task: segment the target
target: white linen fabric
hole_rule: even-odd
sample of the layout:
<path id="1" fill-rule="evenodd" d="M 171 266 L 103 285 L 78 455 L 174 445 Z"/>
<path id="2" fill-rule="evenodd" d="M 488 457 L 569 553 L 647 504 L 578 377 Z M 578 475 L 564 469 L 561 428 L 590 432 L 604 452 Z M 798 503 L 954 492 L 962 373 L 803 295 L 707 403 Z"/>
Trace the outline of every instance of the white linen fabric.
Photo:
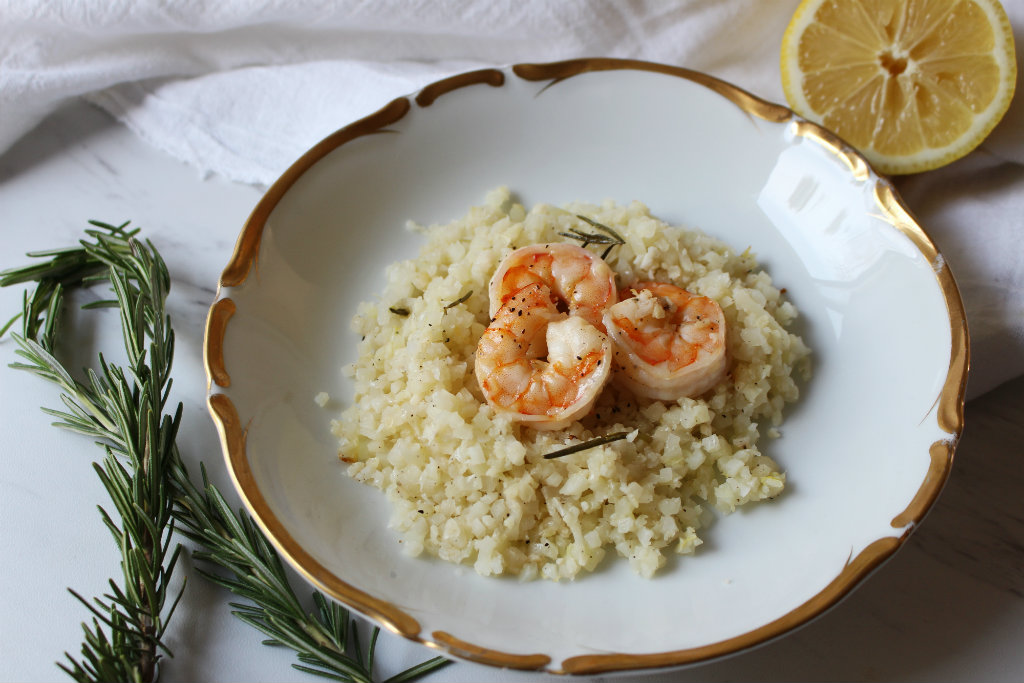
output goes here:
<path id="1" fill-rule="evenodd" d="M 142 138 L 207 174 L 218 174 L 242 183 L 266 186 L 309 146 L 341 126 L 446 75 L 479 67 L 590 56 L 630 57 L 681 65 L 718 76 L 771 101 L 784 102 L 777 58 L 782 35 L 799 0 L 685 0 L 680 2 L 591 0 L 309 0 L 0 0 L 0 153 L 70 97 L 85 97 L 115 116 Z M 1024 372 L 1024 260 L 1017 236 L 1024 218 L 1024 107 L 1019 94 L 1005 119 L 978 151 L 945 168 L 897 180 L 906 202 L 950 262 L 966 303 L 973 353 L 968 396 L 975 396 Z M 1003 0 L 1020 46 L 1024 44 L 1024 0 Z"/>

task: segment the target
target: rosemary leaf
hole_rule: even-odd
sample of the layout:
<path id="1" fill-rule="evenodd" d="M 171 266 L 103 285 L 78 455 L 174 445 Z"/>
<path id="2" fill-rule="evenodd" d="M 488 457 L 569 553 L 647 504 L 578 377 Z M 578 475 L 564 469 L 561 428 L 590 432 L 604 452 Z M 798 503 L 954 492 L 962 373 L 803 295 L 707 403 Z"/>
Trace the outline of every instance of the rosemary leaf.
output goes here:
<path id="1" fill-rule="evenodd" d="M 561 457 L 627 438 L 633 432 L 616 432 L 611 434 L 598 437 L 561 449 L 545 454 L 543 459 L 552 459 Z"/>
<path id="2" fill-rule="evenodd" d="M 446 311 L 468 300 L 472 294 L 472 290 L 470 290 L 456 300 L 444 306 L 444 310 Z"/>
<path id="3" fill-rule="evenodd" d="M 0 329 L 0 338 L 2 338 L 21 317 L 21 313 L 14 316 L 3 325 Z"/>
<path id="4" fill-rule="evenodd" d="M 568 232 L 558 232 L 559 235 L 567 237 L 581 241 L 586 246 L 592 243 L 599 244 L 620 244 L 615 239 L 609 236 L 590 233 L 586 233 L 576 228 L 570 228 Z"/>
<path id="5" fill-rule="evenodd" d="M 385 680 L 384 683 L 406 683 L 414 680 L 436 669 L 439 665 L 443 665 L 447 661 L 442 657 L 435 657 L 435 658 L 425 661 L 393 676 Z"/>

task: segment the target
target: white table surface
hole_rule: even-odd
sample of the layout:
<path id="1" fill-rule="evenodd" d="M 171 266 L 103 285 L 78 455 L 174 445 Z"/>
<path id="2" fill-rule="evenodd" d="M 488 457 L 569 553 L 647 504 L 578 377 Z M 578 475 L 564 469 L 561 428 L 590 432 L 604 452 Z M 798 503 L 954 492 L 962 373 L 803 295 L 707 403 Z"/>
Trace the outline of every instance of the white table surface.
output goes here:
<path id="1" fill-rule="evenodd" d="M 649 674 L 647 681 L 809 680 L 966 681 L 1024 681 L 1024 379 L 1018 379 L 967 404 L 965 431 L 950 481 L 929 516 L 901 551 L 839 605 L 801 630 L 749 652 L 682 671 Z M 205 461 L 218 484 L 234 499 L 222 462 L 216 433 L 206 410 L 201 347 L 206 312 L 241 225 L 261 194 L 257 189 L 205 178 L 152 148 L 97 110 L 77 102 L 55 114 L 0 158 L 0 269 L 24 263 L 26 251 L 73 244 L 90 218 L 117 224 L 129 219 L 141 226 L 165 257 L 174 281 L 169 307 L 177 332 L 174 397 L 186 406 L 179 443 L 193 473 Z M 94 506 L 106 497 L 90 465 L 102 452 L 89 439 L 55 429 L 39 406 L 58 406 L 54 388 L 28 374 L 4 367 L 15 359 L 12 341 L 0 340 L 0 646 L 0 681 L 64 680 L 55 664 L 66 651 L 77 655 L 86 611 L 67 591 L 68 586 L 89 597 L 103 592 L 107 579 L 118 571 L 115 550 Z M 230 615 L 229 595 L 193 573 L 187 560 L 188 586 L 167 638 L 175 656 L 163 662 L 161 681 L 249 681 L 320 680 L 291 668 L 292 652 L 261 645 L 262 636 Z M 65 342 L 67 354 L 83 365 L 101 348 L 116 348 L 120 341 L 116 317 L 103 315 L 85 318 Z M 434 653 L 386 632 L 377 645 L 381 679 Z M 457 662 L 425 679 L 432 681 L 535 681 L 539 676 Z M 21 288 L 0 289 L 0 317 L 5 321 L 20 308 Z"/>

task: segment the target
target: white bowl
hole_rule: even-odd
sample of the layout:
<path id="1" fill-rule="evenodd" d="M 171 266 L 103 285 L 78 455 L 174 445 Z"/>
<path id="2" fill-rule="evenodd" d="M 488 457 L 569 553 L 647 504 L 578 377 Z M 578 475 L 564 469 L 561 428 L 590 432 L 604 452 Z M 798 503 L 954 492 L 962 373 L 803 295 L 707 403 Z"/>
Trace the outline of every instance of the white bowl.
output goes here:
<path id="1" fill-rule="evenodd" d="M 840 600 L 899 548 L 933 503 L 948 475 L 961 424 L 969 345 L 964 314 L 954 279 L 932 242 L 907 212 L 890 183 L 829 132 L 715 78 L 674 67 L 630 61 L 593 59 L 479 71 L 439 82 L 342 129 L 307 152 L 270 188 L 244 227 L 209 316 L 206 343 L 210 409 L 219 428 L 229 469 L 249 510 L 285 557 L 314 585 L 357 611 L 408 638 L 438 647 L 451 655 L 498 666 L 576 673 L 688 665 L 748 648 L 803 624 Z M 328 426 L 333 413 L 317 407 L 312 397 L 323 390 L 346 404 L 353 392 L 339 370 L 356 356 L 349 322 L 357 304 L 382 290 L 386 264 L 416 254 L 418 240 L 403 228 L 409 218 L 423 224 L 452 221 L 498 185 L 508 185 L 525 204 L 638 199 L 666 222 L 700 228 L 740 249 L 751 246 L 764 267 L 803 314 L 800 332 L 814 352 L 814 375 L 784 425 L 782 437 L 765 448 L 787 473 L 789 494 L 715 521 L 699 554 L 671 564 L 652 580 L 641 579 L 611 557 L 592 575 L 566 583 L 487 578 L 445 562 L 404 556 L 391 529 L 384 494 L 347 478 Z"/>

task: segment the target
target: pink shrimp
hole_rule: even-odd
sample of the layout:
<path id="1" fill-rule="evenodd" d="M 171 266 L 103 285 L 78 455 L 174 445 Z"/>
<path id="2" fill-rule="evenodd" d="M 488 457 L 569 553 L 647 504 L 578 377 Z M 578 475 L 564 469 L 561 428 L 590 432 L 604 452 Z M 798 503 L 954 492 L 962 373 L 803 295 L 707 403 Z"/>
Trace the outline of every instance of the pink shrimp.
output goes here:
<path id="1" fill-rule="evenodd" d="M 577 245 L 566 243 L 535 244 L 515 250 L 502 261 L 489 284 L 491 317 L 517 292 L 527 285 L 536 283 L 546 286 L 557 298 L 556 302 L 571 314 L 580 315 L 600 330 L 604 330 L 602 318 L 604 309 L 615 301 L 617 296 L 614 272 L 599 256 Z"/>
<path id="2" fill-rule="evenodd" d="M 701 395 L 720 382 L 726 374 L 728 364 L 726 350 L 726 324 L 722 308 L 713 299 L 693 294 L 670 283 L 641 282 L 631 288 L 635 295 L 609 307 L 604 314 L 604 323 L 615 344 L 616 380 L 640 396 L 662 400 L 670 400 Z"/>
<path id="3" fill-rule="evenodd" d="M 531 283 L 507 296 L 479 341 L 475 358 L 475 373 L 487 401 L 499 413 L 538 429 L 560 429 L 589 412 L 610 376 L 612 361 L 612 343 L 605 334 L 579 315 L 567 315 L 559 310 L 551 291 L 541 283 Z"/>

